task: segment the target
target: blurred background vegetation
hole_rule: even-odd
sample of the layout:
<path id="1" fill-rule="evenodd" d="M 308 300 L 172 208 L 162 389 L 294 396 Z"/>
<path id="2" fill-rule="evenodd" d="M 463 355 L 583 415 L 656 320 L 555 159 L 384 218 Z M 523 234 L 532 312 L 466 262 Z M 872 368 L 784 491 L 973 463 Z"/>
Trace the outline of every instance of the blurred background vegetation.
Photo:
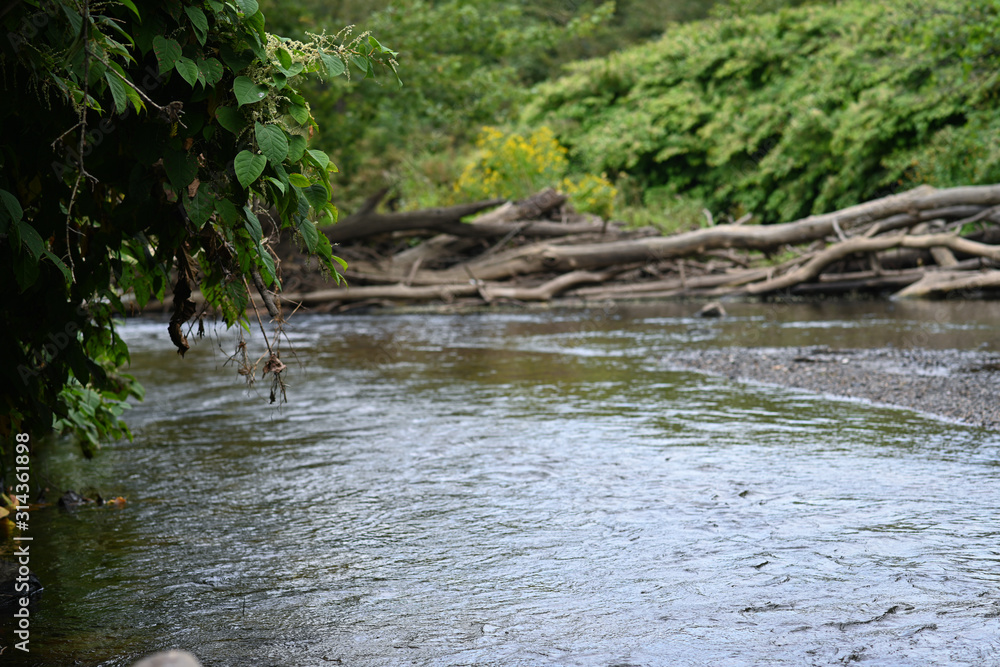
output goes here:
<path id="1" fill-rule="evenodd" d="M 261 4 L 273 32 L 295 37 L 311 32 L 337 32 L 347 25 L 371 31 L 398 50 L 404 85 L 316 83 L 308 95 L 321 128 L 312 144 L 332 154 L 341 171 L 336 203 L 347 212 L 381 187 L 394 186 L 390 207 L 405 209 L 448 204 L 480 196 L 521 197 L 548 184 L 573 192 L 577 208 L 671 230 L 705 223 L 704 208 L 718 220 L 752 213 L 758 221 L 775 222 L 837 208 L 927 183 L 939 186 L 1000 181 L 1000 115 L 996 114 L 1000 51 L 1000 0 L 889 0 L 883 3 L 779 0 L 580 1 L 450 0 L 268 0 Z"/>

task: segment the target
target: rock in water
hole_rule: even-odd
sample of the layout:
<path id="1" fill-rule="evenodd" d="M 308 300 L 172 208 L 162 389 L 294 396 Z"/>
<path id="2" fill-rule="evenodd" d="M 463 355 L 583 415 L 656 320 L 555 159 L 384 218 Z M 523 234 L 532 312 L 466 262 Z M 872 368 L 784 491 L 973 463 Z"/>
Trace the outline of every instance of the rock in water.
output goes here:
<path id="1" fill-rule="evenodd" d="M 708 318 L 716 318 L 726 316 L 726 311 L 720 302 L 711 302 L 702 307 L 698 312 L 696 316 Z"/>
<path id="2" fill-rule="evenodd" d="M 191 654 L 185 651 L 172 650 L 170 651 L 158 653 L 147 657 L 133 665 L 133 667 L 201 667 L 201 663 Z"/>

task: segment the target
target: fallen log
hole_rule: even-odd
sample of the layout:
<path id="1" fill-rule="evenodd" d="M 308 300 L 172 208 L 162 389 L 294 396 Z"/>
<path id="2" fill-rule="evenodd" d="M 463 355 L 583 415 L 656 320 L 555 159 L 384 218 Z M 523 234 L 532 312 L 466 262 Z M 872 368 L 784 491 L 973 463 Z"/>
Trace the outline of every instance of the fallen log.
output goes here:
<path id="1" fill-rule="evenodd" d="M 307 306 L 314 306 L 331 302 L 338 302 L 386 299 L 404 301 L 417 301 L 440 300 L 449 302 L 460 296 L 473 296 L 478 293 L 488 302 L 498 299 L 507 299 L 521 301 L 547 301 L 580 284 L 604 281 L 615 275 L 614 271 L 599 273 L 579 271 L 561 275 L 537 286 L 515 286 L 499 284 L 486 284 L 473 279 L 465 283 L 425 286 L 385 285 L 338 288 L 295 294 L 284 294 L 282 300 Z"/>
<path id="2" fill-rule="evenodd" d="M 549 189 L 517 203 L 488 200 L 466 205 L 405 213 L 379 214 L 374 211 L 385 192 L 379 193 L 341 224 L 327 230 L 333 239 L 355 240 L 381 233 L 378 242 L 343 245 L 337 252 L 350 262 L 345 274 L 352 287 L 310 290 L 321 285 L 319 272 L 304 260 L 290 240 L 283 244 L 286 288 L 297 290 L 281 294 L 283 300 L 313 307 L 348 308 L 355 304 L 442 301 L 448 302 L 547 301 L 563 295 L 588 300 L 764 295 L 788 289 L 793 295 L 873 290 L 898 292 L 899 298 L 935 296 L 964 291 L 968 294 L 994 293 L 998 271 L 982 273 L 982 268 L 1000 268 L 1000 185 L 935 190 L 928 187 L 793 222 L 762 226 L 723 224 L 663 237 L 650 229 L 632 230 L 577 213 L 565 206 L 566 196 Z M 255 279 L 257 291 L 272 318 L 275 310 L 264 303 L 269 295 Z M 958 230 L 970 231 L 968 225 L 980 225 L 974 239 L 958 236 Z M 464 215 L 477 215 L 471 222 L 462 222 Z"/>
<path id="3" fill-rule="evenodd" d="M 984 257 L 994 260 L 1000 260 L 1000 247 L 983 244 L 968 240 L 949 233 L 916 236 L 898 235 L 872 238 L 856 237 L 836 244 L 821 252 L 803 266 L 782 276 L 747 286 L 746 293 L 759 295 L 782 290 L 814 279 L 829 265 L 855 253 L 882 251 L 893 247 L 926 248 L 943 247 L 969 255 Z"/>
<path id="4" fill-rule="evenodd" d="M 953 294 L 957 292 L 980 292 L 986 290 L 996 291 L 1000 289 L 1000 270 L 990 270 L 972 274 L 953 271 L 928 272 L 924 277 L 893 295 L 893 299 L 922 298 L 941 297 Z"/>
<path id="5" fill-rule="evenodd" d="M 710 250 L 736 248 L 768 251 L 787 245 L 800 245 L 824 238 L 835 233 L 835 229 L 855 229 L 860 223 L 875 222 L 900 213 L 913 212 L 912 218 L 917 219 L 916 212 L 971 202 L 978 206 L 1000 205 L 1000 185 L 988 186 L 972 186 L 938 191 L 928 186 L 828 214 L 816 215 L 794 222 L 764 226 L 721 225 L 670 236 L 563 246 L 546 243 L 536 243 L 488 258 L 471 260 L 466 266 L 483 280 L 494 280 L 542 272 L 600 269 L 619 264 L 642 262 L 655 262 L 677 257 L 702 254 Z M 419 272 L 414 278 L 414 284 L 440 284 L 453 282 L 466 273 L 466 268 L 459 266 L 437 272 Z"/>
<path id="6" fill-rule="evenodd" d="M 417 211 L 386 214 L 380 214 L 373 211 L 366 211 L 349 216 L 337 224 L 320 230 L 324 232 L 332 243 L 340 243 L 378 234 L 400 231 L 409 231 L 422 229 L 443 230 L 453 230 L 463 223 L 459 221 L 465 217 L 504 203 L 505 199 L 492 199 L 473 203 L 443 208 L 434 208 Z"/>

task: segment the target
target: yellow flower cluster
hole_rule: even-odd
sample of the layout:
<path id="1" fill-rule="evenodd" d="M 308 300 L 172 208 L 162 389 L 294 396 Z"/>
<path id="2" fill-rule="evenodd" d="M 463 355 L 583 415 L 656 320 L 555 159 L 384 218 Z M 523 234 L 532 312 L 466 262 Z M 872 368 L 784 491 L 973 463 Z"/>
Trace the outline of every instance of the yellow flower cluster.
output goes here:
<path id="1" fill-rule="evenodd" d="M 458 199 L 468 200 L 501 197 L 516 199 L 525 197 L 546 187 L 555 186 L 566 171 L 568 164 L 566 156 L 567 149 L 559 144 L 550 128 L 544 126 L 525 136 L 515 133 L 507 134 L 494 127 L 484 127 L 477 140 L 478 157 L 467 165 L 454 185 L 454 191 Z"/>
<path id="2" fill-rule="evenodd" d="M 560 144 L 549 127 L 543 126 L 528 134 L 506 133 L 495 127 L 486 126 L 482 129 L 476 143 L 477 153 L 475 159 L 466 166 L 454 185 L 454 200 L 467 201 L 499 197 L 516 200 L 524 198 L 547 187 L 557 187 L 569 196 L 571 202 L 578 211 L 593 213 L 607 219 L 611 216 L 617 190 L 604 175 L 598 176 L 588 174 L 580 177 L 566 177 L 568 166 L 567 149 Z"/>
<path id="3" fill-rule="evenodd" d="M 576 179 L 568 177 L 563 179 L 560 185 L 560 190 L 567 195 L 575 208 L 579 211 L 595 214 L 605 219 L 609 219 L 613 213 L 614 204 L 618 191 L 604 175 L 598 176 L 587 174 Z"/>

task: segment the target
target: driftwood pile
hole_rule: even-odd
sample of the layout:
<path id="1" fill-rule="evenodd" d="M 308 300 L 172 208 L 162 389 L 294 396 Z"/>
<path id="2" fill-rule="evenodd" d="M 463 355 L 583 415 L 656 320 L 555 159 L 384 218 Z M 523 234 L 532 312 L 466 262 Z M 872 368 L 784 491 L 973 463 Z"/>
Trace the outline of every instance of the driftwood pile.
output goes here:
<path id="1" fill-rule="evenodd" d="M 826 294 L 873 292 L 904 297 L 938 297 L 959 293 L 962 297 L 1000 296 L 1000 185 L 936 189 L 926 186 L 831 213 L 777 225 L 720 224 L 665 237 L 653 229 L 626 229 L 623 225 L 572 212 L 562 194 L 548 189 L 521 202 L 487 201 L 447 208 L 388 214 L 375 212 L 383 192 L 336 225 L 323 230 L 350 265 L 345 274 L 351 287 L 324 288 L 287 243 L 281 252 L 285 289 L 282 300 L 324 310 L 339 310 L 364 305 L 441 301 L 487 303 L 547 301 L 560 297 L 587 300 Z"/>

